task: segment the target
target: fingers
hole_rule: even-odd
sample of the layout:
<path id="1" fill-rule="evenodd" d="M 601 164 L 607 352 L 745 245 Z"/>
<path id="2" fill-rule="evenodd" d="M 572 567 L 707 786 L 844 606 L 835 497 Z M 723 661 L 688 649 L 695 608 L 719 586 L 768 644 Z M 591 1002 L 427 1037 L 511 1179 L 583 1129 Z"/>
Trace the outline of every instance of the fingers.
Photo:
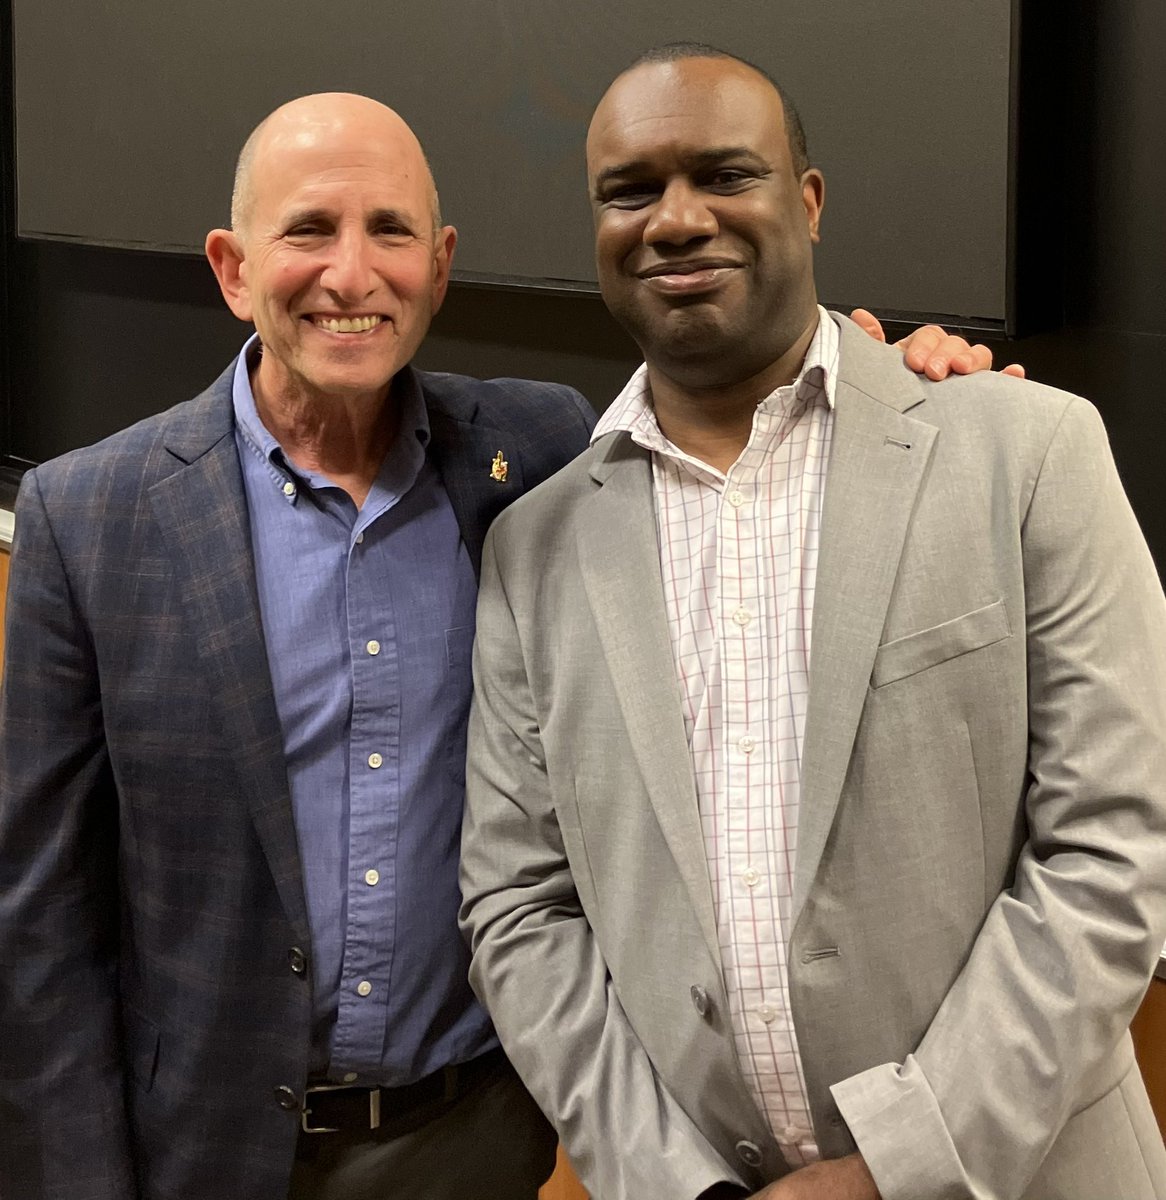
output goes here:
<path id="1" fill-rule="evenodd" d="M 870 336 L 881 342 L 886 342 L 884 330 L 878 319 L 870 312 L 862 308 L 856 308 L 850 315 L 852 320 Z"/>
<path id="2" fill-rule="evenodd" d="M 912 370 L 936 381 L 947 378 L 951 374 L 967 375 L 992 369 L 992 351 L 984 344 L 971 345 L 962 337 L 948 333 L 940 326 L 932 324 L 923 326 L 895 344 L 903 351 L 906 365 Z M 865 309 L 855 309 L 850 316 L 866 333 L 880 341 L 886 341 L 882 325 L 875 316 Z M 1026 378 L 1022 364 L 1011 364 L 1001 370 L 1001 374 L 1019 378 Z"/>
<path id="3" fill-rule="evenodd" d="M 936 381 L 944 379 L 952 372 L 967 374 L 991 368 L 991 351 L 982 345 L 971 346 L 962 337 L 947 334 L 942 328 L 934 325 L 922 327 L 897 344 L 904 351 L 906 364 L 911 369 Z"/>

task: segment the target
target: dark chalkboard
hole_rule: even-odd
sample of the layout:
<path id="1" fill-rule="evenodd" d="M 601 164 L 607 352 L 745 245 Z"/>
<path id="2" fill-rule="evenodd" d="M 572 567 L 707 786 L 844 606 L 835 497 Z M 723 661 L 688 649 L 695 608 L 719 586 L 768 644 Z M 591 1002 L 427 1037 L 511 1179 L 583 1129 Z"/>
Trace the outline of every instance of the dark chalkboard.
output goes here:
<path id="1" fill-rule="evenodd" d="M 481 282 L 588 289 L 595 286 L 581 146 L 590 110 L 610 78 L 644 47 L 679 38 L 706 40 L 759 62 L 782 80 L 802 108 L 813 159 L 828 179 L 818 277 L 824 301 L 1001 326 L 1010 315 L 1009 270 L 1012 81 L 1015 41 L 1012 0 L 886 0 L 879 4 L 818 0 L 420 0 L 392 4 L 369 0 L 202 0 L 197 4 L 136 0 L 14 0 L 17 221 L 21 236 L 175 252 L 200 252 L 206 229 L 226 222 L 234 156 L 250 128 L 276 104 L 307 91 L 352 89 L 390 103 L 415 127 L 433 162 L 447 219 L 459 227 L 458 277 Z"/>

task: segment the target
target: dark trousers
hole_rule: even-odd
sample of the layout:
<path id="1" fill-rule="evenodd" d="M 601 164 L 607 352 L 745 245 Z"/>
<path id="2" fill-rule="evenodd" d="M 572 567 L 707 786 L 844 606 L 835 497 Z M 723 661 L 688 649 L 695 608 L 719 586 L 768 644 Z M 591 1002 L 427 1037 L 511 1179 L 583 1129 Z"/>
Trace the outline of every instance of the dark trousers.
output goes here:
<path id="1" fill-rule="evenodd" d="M 452 1102 L 434 1099 L 400 1116 L 384 1114 L 379 1129 L 317 1134 L 300 1134 L 288 1200 L 536 1200 L 538 1190 L 554 1169 L 556 1137 L 508 1063 L 501 1059 L 497 1068 Z"/>

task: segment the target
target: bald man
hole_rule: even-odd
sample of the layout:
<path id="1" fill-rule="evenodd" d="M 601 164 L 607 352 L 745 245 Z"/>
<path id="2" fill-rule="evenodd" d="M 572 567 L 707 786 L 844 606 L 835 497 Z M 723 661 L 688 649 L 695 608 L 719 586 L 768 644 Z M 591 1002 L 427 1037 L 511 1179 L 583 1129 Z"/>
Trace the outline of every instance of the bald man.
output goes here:
<path id="1" fill-rule="evenodd" d="M 229 307 L 257 333 L 207 392 L 102 443 L 29 472 L 18 501 L 0 754 L 0 1190 L 4 1200 L 281 1200 L 293 1198 L 532 1200 L 553 1166 L 554 1137 L 508 1065 L 466 981 L 468 955 L 456 928 L 457 868 L 476 580 L 482 538 L 494 514 L 583 449 L 594 418 L 579 394 L 555 385 L 426 374 L 409 366 L 445 293 L 457 234 L 440 220 L 433 182 L 417 139 L 394 112 L 359 96 L 308 96 L 276 111 L 248 141 L 237 175 L 231 230 L 213 230 L 205 247 Z"/>

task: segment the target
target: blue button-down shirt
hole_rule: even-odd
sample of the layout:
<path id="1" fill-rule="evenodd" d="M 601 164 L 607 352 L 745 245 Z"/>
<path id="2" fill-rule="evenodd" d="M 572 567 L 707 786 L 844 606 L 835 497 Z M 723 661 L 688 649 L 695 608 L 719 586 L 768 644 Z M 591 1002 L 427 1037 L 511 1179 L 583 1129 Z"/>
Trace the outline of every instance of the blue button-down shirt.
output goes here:
<path id="1" fill-rule="evenodd" d="M 276 705 L 283 730 L 287 769 L 311 926 L 313 998 L 312 1070 L 336 1079 L 398 1086 L 446 1064 L 468 1060 L 497 1043 L 488 1020 L 467 986 L 468 953 L 457 930 L 459 833 L 464 799 L 464 764 L 476 582 L 448 497 L 426 450 L 430 430 L 422 396 L 410 371 L 394 381 L 394 401 L 401 406 L 401 428 L 360 511 L 342 489 L 290 462 L 258 417 L 246 366 L 261 350 L 253 337 L 244 348 L 234 376 L 236 439 L 248 503 L 259 598 Z"/>

